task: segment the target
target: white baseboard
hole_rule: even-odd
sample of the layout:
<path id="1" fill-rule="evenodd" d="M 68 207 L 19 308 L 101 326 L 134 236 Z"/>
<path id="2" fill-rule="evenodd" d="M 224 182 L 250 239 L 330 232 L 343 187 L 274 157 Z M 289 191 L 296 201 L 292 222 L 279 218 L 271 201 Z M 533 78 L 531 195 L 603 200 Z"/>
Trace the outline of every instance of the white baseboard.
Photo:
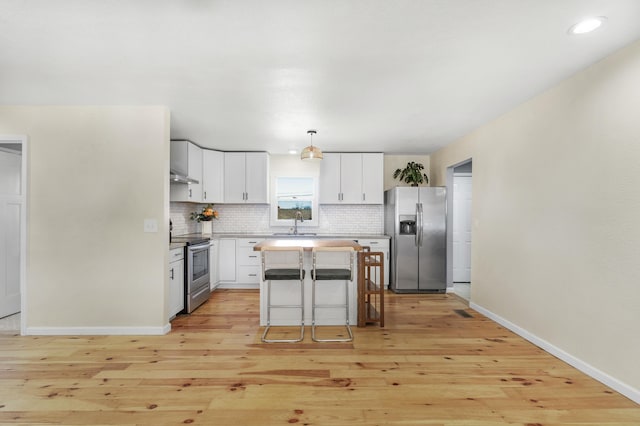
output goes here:
<path id="1" fill-rule="evenodd" d="M 260 288 L 260 284 L 258 283 L 221 283 L 217 285 L 216 289 L 254 289 L 259 290 Z"/>
<path id="2" fill-rule="evenodd" d="M 27 327 L 24 335 L 84 335 L 166 335 L 171 329 L 171 324 L 169 323 L 162 327 L 120 327 L 116 326 L 112 327 Z"/>
<path id="3" fill-rule="evenodd" d="M 640 404 L 640 390 L 633 387 L 607 374 L 574 356 L 557 347 L 543 339 L 514 324 L 507 320 L 480 306 L 470 301 L 470 308 L 474 309 L 492 320 L 505 327 L 537 346 L 586 374 L 596 380 L 611 388 L 637 403 Z"/>

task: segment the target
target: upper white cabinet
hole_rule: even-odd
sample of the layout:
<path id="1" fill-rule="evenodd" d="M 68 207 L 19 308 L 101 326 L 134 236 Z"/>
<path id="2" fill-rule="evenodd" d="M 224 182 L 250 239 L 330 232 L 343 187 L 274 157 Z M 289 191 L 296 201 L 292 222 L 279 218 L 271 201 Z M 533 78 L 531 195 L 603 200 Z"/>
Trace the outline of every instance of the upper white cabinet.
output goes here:
<path id="1" fill-rule="evenodd" d="M 224 203 L 242 203 L 269 204 L 268 192 L 269 182 L 269 158 L 267 152 L 224 152 Z"/>
<path id="2" fill-rule="evenodd" d="M 201 148 L 189 141 L 171 141 L 170 148 L 170 169 L 180 174 L 197 180 L 200 183 L 186 184 L 172 183 L 170 189 L 170 201 L 189 202 L 203 202 L 203 191 L 202 187 L 203 172 L 203 152 Z"/>
<path id="3" fill-rule="evenodd" d="M 207 203 L 224 203 L 224 153 L 220 151 L 210 150 L 203 150 L 202 192 L 202 202 Z"/>
<path id="4" fill-rule="evenodd" d="M 362 184 L 363 204 L 384 204 L 384 159 L 382 153 L 362 153 Z"/>
<path id="5" fill-rule="evenodd" d="M 319 200 L 320 204 L 383 204 L 383 153 L 325 153 L 320 167 L 320 181 Z"/>

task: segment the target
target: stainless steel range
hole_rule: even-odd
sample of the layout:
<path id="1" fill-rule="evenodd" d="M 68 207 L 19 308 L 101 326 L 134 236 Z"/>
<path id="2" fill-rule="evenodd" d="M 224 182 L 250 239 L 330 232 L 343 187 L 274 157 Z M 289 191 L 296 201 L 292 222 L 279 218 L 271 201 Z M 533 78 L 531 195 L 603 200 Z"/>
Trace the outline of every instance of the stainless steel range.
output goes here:
<path id="1" fill-rule="evenodd" d="M 198 236 L 185 236 L 181 237 L 174 237 L 172 242 L 182 242 L 186 243 L 185 286 L 185 306 L 184 313 L 191 313 L 202 304 L 207 301 L 210 295 L 210 268 L 211 270 L 209 251 L 210 243 L 209 239 Z"/>

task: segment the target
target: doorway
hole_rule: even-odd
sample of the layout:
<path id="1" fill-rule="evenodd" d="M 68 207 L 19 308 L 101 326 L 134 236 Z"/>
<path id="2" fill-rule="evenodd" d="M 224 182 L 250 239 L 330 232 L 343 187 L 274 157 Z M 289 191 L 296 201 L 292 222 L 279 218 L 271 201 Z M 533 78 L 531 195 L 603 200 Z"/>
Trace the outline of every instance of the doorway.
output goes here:
<path id="1" fill-rule="evenodd" d="M 26 252 L 26 138 L 19 136 L 0 136 L 0 316 L 3 328 L 22 329 L 18 324 L 24 324 L 24 314 L 18 320 L 16 314 L 23 312 L 24 301 L 22 296 L 25 283 L 26 264 L 25 260 Z"/>
<path id="2" fill-rule="evenodd" d="M 448 285 L 454 293 L 469 301 L 471 296 L 471 253 L 472 235 L 471 228 L 472 224 L 471 217 L 472 191 L 472 161 L 469 159 L 448 168 L 448 173 L 449 205 L 451 213 L 448 218 L 448 224 L 450 229 L 448 245 L 448 252 L 451 260 L 448 264 L 449 280 Z"/>

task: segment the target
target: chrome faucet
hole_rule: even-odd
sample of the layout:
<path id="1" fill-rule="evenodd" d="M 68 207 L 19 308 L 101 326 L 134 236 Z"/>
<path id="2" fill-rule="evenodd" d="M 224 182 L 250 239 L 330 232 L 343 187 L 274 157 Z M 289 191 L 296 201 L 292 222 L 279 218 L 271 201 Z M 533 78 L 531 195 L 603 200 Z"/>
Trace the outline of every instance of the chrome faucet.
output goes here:
<path id="1" fill-rule="evenodd" d="M 303 216 L 302 212 L 298 210 L 297 212 L 296 210 L 294 221 L 294 230 L 293 234 L 296 235 L 298 235 L 298 231 L 297 224 L 299 219 L 301 221 L 299 222 L 304 222 Z"/>

